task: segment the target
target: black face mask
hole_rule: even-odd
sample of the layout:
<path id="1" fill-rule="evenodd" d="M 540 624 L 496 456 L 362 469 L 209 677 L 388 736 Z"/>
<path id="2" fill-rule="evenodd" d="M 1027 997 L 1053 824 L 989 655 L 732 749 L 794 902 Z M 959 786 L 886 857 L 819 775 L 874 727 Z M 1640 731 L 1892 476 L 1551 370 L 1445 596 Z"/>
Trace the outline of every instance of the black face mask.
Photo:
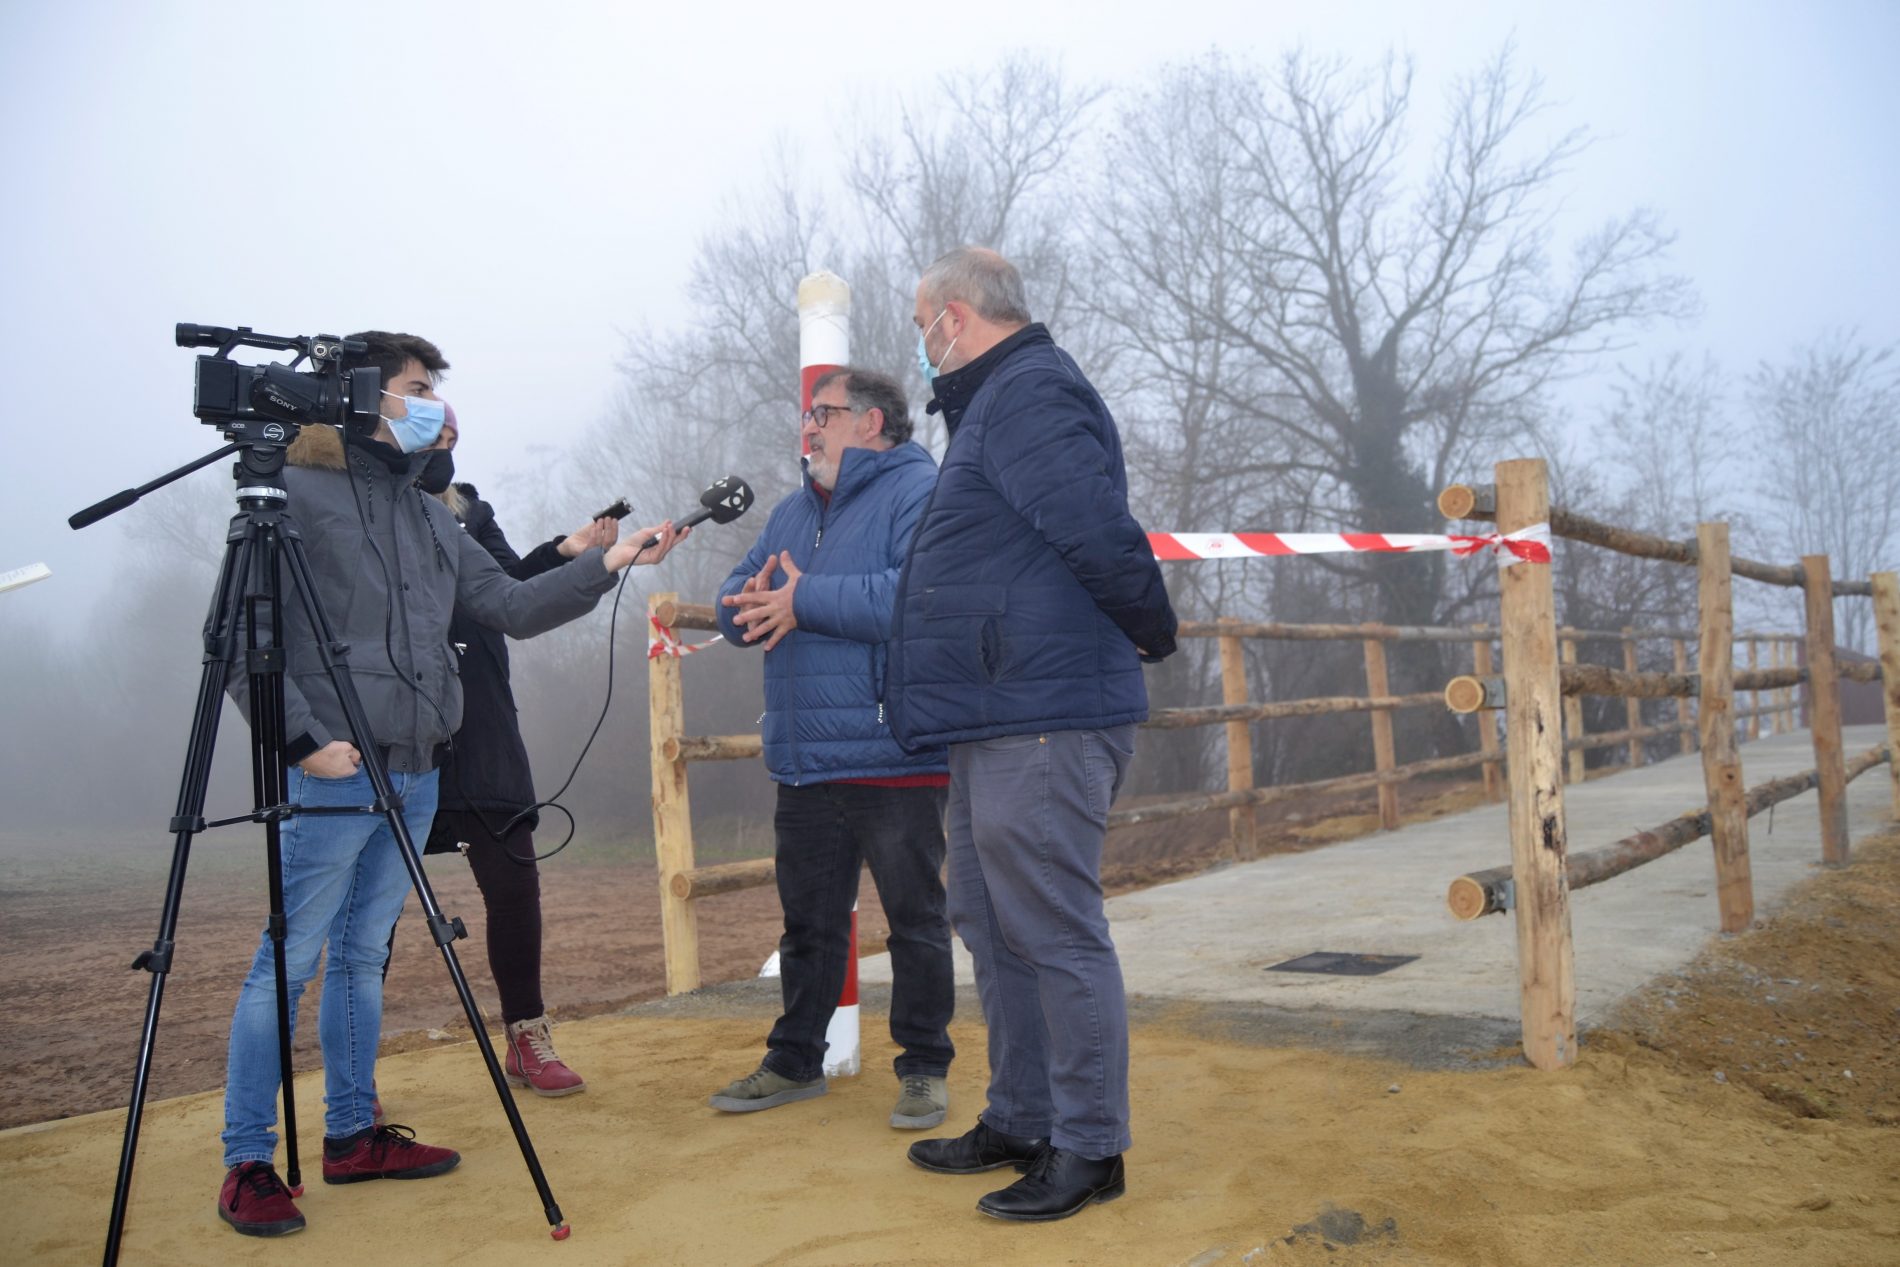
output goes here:
<path id="1" fill-rule="evenodd" d="M 452 452 L 445 449 L 431 451 L 417 481 L 422 490 L 433 495 L 438 495 L 449 489 L 454 477 L 454 465 Z"/>

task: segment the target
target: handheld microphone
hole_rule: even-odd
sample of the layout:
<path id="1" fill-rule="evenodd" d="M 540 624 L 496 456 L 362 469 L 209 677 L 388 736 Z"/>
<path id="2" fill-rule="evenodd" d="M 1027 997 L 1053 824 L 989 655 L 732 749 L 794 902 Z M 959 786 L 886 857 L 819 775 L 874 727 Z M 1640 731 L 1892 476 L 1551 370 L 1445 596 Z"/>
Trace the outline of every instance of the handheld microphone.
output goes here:
<path id="1" fill-rule="evenodd" d="M 718 524 L 730 523 L 746 512 L 754 501 L 754 494 L 747 483 L 736 476 L 729 475 L 716 481 L 701 494 L 699 507 L 675 522 L 675 529 L 684 529 L 709 519 Z M 640 548 L 645 549 L 657 544 L 660 538 L 655 534 L 643 542 Z"/>

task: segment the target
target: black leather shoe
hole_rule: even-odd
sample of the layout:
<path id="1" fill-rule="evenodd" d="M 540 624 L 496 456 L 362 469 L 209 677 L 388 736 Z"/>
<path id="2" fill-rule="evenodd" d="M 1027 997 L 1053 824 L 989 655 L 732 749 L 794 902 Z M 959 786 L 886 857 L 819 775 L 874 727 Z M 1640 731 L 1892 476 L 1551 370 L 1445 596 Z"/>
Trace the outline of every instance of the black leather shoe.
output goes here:
<path id="1" fill-rule="evenodd" d="M 1007 1188 L 984 1196 L 977 1204 L 978 1211 L 996 1218 L 1014 1221 L 1052 1221 L 1072 1216 L 1091 1203 L 1111 1201 L 1125 1193 L 1124 1170 L 1121 1155 L 1095 1161 L 1051 1146 L 1031 1163 L 1024 1177 Z"/>
<path id="2" fill-rule="evenodd" d="M 979 1119 L 975 1127 L 960 1137 L 923 1140 L 912 1145 L 906 1154 L 913 1163 L 929 1171 L 948 1174 L 974 1174 L 1013 1165 L 1022 1170 L 1046 1147 L 1046 1140 L 1009 1135 L 992 1129 Z"/>

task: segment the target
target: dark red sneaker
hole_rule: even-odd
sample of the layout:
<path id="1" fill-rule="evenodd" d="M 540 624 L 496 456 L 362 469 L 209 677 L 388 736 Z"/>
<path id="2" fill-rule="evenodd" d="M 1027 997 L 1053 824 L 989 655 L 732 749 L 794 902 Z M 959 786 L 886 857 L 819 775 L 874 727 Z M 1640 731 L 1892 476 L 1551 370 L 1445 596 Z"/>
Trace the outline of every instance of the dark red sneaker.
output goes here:
<path id="1" fill-rule="evenodd" d="M 286 1235 L 303 1229 L 307 1222 L 294 1203 L 289 1190 L 269 1162 L 247 1162 L 231 1168 L 224 1179 L 218 1206 L 219 1216 L 241 1234 L 262 1237 Z"/>
<path id="2" fill-rule="evenodd" d="M 460 1156 L 455 1151 L 416 1142 L 413 1130 L 405 1126 L 392 1124 L 377 1127 L 357 1138 L 339 1155 L 330 1140 L 325 1140 L 322 1176 L 325 1183 L 339 1184 L 381 1179 L 419 1179 L 443 1174 L 459 1164 Z"/>

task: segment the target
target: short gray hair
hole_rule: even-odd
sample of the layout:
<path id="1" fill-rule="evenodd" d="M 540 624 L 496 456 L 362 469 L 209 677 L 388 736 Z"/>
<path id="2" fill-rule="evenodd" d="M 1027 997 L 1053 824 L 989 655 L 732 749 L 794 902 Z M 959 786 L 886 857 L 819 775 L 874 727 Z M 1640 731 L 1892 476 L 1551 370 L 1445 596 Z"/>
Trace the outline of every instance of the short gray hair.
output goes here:
<path id="1" fill-rule="evenodd" d="M 895 379 L 873 370 L 848 366 L 828 371 L 815 380 L 812 387 L 813 397 L 833 382 L 841 383 L 850 409 L 860 414 L 874 407 L 882 411 L 884 421 L 880 432 L 894 447 L 912 438 L 913 427 L 905 391 Z"/>
<path id="2" fill-rule="evenodd" d="M 921 288 L 927 298 L 940 307 L 950 301 L 964 302 L 983 319 L 1000 324 L 1026 324 L 1031 320 L 1023 282 L 1017 269 L 997 252 L 978 246 L 960 246 L 942 255 L 927 268 L 921 280 Z"/>

